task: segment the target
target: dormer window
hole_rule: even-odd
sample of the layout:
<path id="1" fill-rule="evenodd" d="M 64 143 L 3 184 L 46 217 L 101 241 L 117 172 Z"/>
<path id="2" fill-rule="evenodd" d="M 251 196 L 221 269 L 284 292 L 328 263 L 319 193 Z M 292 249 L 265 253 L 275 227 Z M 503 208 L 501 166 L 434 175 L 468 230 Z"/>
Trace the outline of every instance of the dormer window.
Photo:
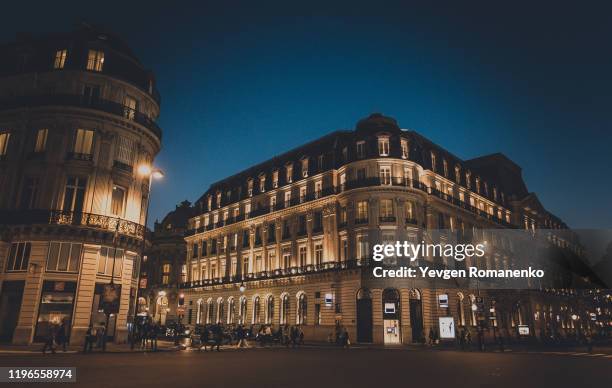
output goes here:
<path id="1" fill-rule="evenodd" d="M 299 199 L 300 203 L 303 203 L 305 201 L 306 195 L 306 186 L 301 186 L 303 187 L 300 187 L 299 195 Z"/>
<path id="2" fill-rule="evenodd" d="M 259 189 L 261 193 L 265 192 L 265 175 L 261 175 L 259 178 Z"/>
<path id="3" fill-rule="evenodd" d="M 345 162 L 349 161 L 348 160 L 348 149 L 346 146 L 342 148 L 342 160 Z"/>
<path id="4" fill-rule="evenodd" d="M 365 158 L 365 141 L 358 141 L 356 144 L 356 150 L 357 158 L 361 159 L 364 158 Z"/>
<path id="5" fill-rule="evenodd" d="M 496 187 L 493 187 L 493 198 L 496 202 L 498 198 L 498 195 Z M 501 218 L 500 216 L 499 218 Z"/>
<path id="6" fill-rule="evenodd" d="M 274 170 L 272 174 L 272 187 L 274 188 L 278 188 L 278 180 L 279 174 L 278 170 Z"/>
<path id="7" fill-rule="evenodd" d="M 62 50 L 57 50 L 55 54 L 54 64 L 53 68 L 56 69 L 62 69 L 64 68 L 67 55 L 67 50 L 65 49 L 60 49 Z"/>
<path id="8" fill-rule="evenodd" d="M 319 171 L 323 171 L 324 167 L 324 155 L 322 154 L 318 156 L 318 166 L 317 166 Z"/>
<path id="9" fill-rule="evenodd" d="M 402 159 L 407 159 L 409 158 L 409 154 L 408 141 L 405 139 L 401 139 L 401 155 Z"/>
<path id="10" fill-rule="evenodd" d="M 459 165 L 455 166 L 455 179 L 456 183 L 460 183 L 461 179 L 461 170 Z"/>
<path id="11" fill-rule="evenodd" d="M 229 203 L 231 202 L 231 194 L 232 194 L 231 190 L 228 190 L 226 193 L 226 202 Z"/>
<path id="12" fill-rule="evenodd" d="M 301 162 L 302 177 L 306 178 L 307 177 L 308 177 L 309 160 L 308 157 L 304 157 Z"/>
<path id="13" fill-rule="evenodd" d="M 389 154 L 389 137 L 385 136 L 382 136 L 378 138 L 378 147 L 379 155 L 382 156 L 388 156 Z"/>
<path id="14" fill-rule="evenodd" d="M 478 177 L 477 176 L 475 180 L 476 187 L 476 191 L 479 195 L 480 193 L 480 178 Z"/>
<path id="15" fill-rule="evenodd" d="M 467 189 L 471 189 L 471 173 L 470 171 L 466 171 L 466 185 Z"/>
<path id="16" fill-rule="evenodd" d="M 207 198 L 207 209 L 209 212 L 212 208 L 212 197 L 209 195 Z"/>
<path id="17" fill-rule="evenodd" d="M 253 179 L 249 178 L 248 182 L 247 183 L 247 192 L 249 197 L 252 197 L 253 195 Z"/>
<path id="18" fill-rule="evenodd" d="M 290 163 L 286 165 L 286 182 L 288 183 L 292 183 L 293 173 L 293 165 Z"/>
<path id="19" fill-rule="evenodd" d="M 91 50 L 91 48 L 88 52 L 87 70 L 99 72 L 103 71 L 104 59 L 104 52 L 99 50 Z"/>
<path id="20" fill-rule="evenodd" d="M 488 186 L 487 182 L 483 182 L 484 190 L 484 194 L 488 196 L 489 195 Z"/>
<path id="21" fill-rule="evenodd" d="M 431 153 L 430 151 L 431 167 L 432 170 L 435 174 L 436 170 L 436 166 L 437 162 L 436 158 L 436 154 L 432 151 Z"/>
<path id="22" fill-rule="evenodd" d="M 217 192 L 216 196 L 216 200 L 217 208 L 221 207 L 221 193 L 219 192 Z"/>
<path id="23" fill-rule="evenodd" d="M 319 180 L 315 182 L 315 198 L 320 198 L 322 194 L 322 182 L 323 181 Z"/>
<path id="24" fill-rule="evenodd" d="M 448 163 L 444 158 L 443 160 L 443 172 L 445 177 L 448 177 Z"/>

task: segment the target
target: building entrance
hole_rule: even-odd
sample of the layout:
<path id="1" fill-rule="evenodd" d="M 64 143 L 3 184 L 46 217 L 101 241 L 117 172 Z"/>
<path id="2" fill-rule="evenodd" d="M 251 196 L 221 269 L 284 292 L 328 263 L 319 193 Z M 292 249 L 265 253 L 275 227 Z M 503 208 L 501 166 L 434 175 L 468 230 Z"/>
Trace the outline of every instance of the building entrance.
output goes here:
<path id="1" fill-rule="evenodd" d="M 383 314 L 383 326 L 384 332 L 383 336 L 385 345 L 402 344 L 401 333 L 400 296 L 399 293 L 396 289 L 385 289 L 382 294 Z"/>
<path id="2" fill-rule="evenodd" d="M 423 324 L 422 305 L 421 296 L 419 290 L 412 290 L 410 293 L 410 297 L 409 301 L 410 307 L 410 319 L 412 331 L 412 343 L 424 342 Z"/>
<path id="3" fill-rule="evenodd" d="M 7 281 L 3 282 L 0 294 L 0 342 L 12 342 L 13 334 L 17 324 L 22 301 L 24 286 L 25 281 Z"/>
<path id="4" fill-rule="evenodd" d="M 357 342 L 364 343 L 372 343 L 372 331 L 373 327 L 372 318 L 372 302 L 369 290 L 365 289 L 360 289 L 357 294 Z"/>

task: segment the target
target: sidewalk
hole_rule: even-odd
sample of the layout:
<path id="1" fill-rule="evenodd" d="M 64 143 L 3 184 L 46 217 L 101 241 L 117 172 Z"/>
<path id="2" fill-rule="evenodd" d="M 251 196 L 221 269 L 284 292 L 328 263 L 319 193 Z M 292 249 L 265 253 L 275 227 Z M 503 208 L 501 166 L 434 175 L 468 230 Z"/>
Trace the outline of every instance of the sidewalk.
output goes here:
<path id="1" fill-rule="evenodd" d="M 42 354 L 42 350 L 43 344 L 37 344 L 23 345 L 0 344 L 0 355 L 7 354 Z M 141 350 L 139 346 L 135 346 L 133 350 L 131 350 L 130 344 L 116 344 L 110 342 L 106 344 L 106 351 L 104 352 L 99 348 L 94 347 L 91 353 L 133 353 L 154 352 L 149 348 Z M 167 352 L 180 350 L 180 347 L 175 346 L 173 341 L 158 340 L 157 352 Z M 82 353 L 84 347 L 80 346 L 67 346 L 67 351 L 63 352 L 60 347 L 56 348 L 56 354 L 69 354 Z M 52 352 L 47 351 L 48 354 Z"/>

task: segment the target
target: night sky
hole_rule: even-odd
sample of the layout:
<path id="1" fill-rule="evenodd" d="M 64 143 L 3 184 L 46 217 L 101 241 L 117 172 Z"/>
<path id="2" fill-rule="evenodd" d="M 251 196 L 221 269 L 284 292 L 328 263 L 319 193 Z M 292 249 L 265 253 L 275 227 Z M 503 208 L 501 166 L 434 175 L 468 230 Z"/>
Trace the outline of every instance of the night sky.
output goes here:
<path id="1" fill-rule="evenodd" d="M 402 128 L 414 129 L 463 159 L 496 152 L 504 153 L 522 167 L 529 190 L 536 193 L 546 208 L 575 228 L 612 228 L 612 49 L 611 11 L 598 6 L 565 7 L 558 2 L 504 6 L 497 4 L 453 1 L 454 5 L 425 7 L 411 2 L 358 4 L 355 0 L 342 4 L 278 2 L 164 2 L 165 7 L 146 2 L 48 2 L 37 4 L 22 1 L 3 5 L 0 41 L 13 41 L 16 31 L 39 32 L 68 30 L 82 20 L 101 25 L 123 37 L 146 66 L 155 72 L 163 101 L 159 124 L 164 129 L 163 148 L 155 163 L 167 173 L 164 181 L 154 183 L 150 220 L 160 219 L 183 199 L 196 200 L 213 182 L 332 131 L 353 128 L 357 120 L 377 111 L 396 118 Z"/>

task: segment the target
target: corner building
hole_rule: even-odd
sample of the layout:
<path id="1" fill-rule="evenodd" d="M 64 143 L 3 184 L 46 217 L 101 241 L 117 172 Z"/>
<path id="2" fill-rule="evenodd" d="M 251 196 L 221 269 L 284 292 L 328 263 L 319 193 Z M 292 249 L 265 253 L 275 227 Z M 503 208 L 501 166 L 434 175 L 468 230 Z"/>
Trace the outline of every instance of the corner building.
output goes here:
<path id="1" fill-rule="evenodd" d="M 105 283 L 120 286 L 117 312 L 110 314 L 107 335 L 118 342 L 124 341 L 136 296 L 138 267 L 143 246 L 144 227 L 148 203 L 150 178 L 137 172 L 142 165 L 150 166 L 160 149 L 161 131 L 155 122 L 159 115 L 160 100 L 152 73 L 145 69 L 126 44 L 116 36 L 88 26 L 83 26 L 67 33 L 50 34 L 42 37 L 21 36 L 14 42 L 1 46 L 2 60 L 0 64 L 0 187 L 0 335 L 2 341 L 23 344 L 42 341 L 52 324 L 68 323 L 70 344 L 82 343 L 89 324 L 100 326 L 107 320 L 100 303 Z"/>
<path id="2" fill-rule="evenodd" d="M 457 290 L 415 286 L 386 286 L 371 279 L 370 257 L 373 244 L 407 240 L 421 242 L 430 230 L 476 230 L 510 228 L 534 232 L 537 228 L 564 229 L 565 225 L 542 207 L 534 193 L 529 193 L 522 179 L 520 167 L 500 153 L 469 160 L 461 160 L 416 132 L 401 129 L 393 118 L 373 114 L 358 122 L 354 131 L 337 131 L 213 184 L 195 204 L 198 215 L 190 219 L 186 238 L 188 282 L 181 285 L 185 293 L 186 323 L 194 325 L 220 322 L 230 325 L 300 325 L 307 340 L 325 341 L 337 325 L 346 326 L 353 342 L 396 344 L 422 341 L 431 327 L 438 329 L 438 316 L 453 315 L 459 327 L 475 331 L 478 322 L 471 308 L 475 302 L 476 289 Z M 535 330 L 531 300 L 520 301 L 521 294 L 513 296 L 505 321 L 509 337 L 517 334 L 516 325 L 526 323 Z M 449 294 L 449 308 L 439 312 L 437 295 L 443 292 Z M 489 258 L 489 266 L 507 264 L 509 258 L 500 253 Z"/>

